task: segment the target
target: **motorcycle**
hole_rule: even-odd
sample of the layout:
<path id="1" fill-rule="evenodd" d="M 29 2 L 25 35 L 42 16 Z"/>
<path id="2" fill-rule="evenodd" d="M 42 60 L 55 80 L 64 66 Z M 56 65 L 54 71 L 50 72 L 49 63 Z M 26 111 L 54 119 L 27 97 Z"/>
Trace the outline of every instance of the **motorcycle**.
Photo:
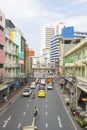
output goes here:
<path id="1" fill-rule="evenodd" d="M 35 96 L 35 93 L 32 93 L 32 97 L 34 100 Z"/>

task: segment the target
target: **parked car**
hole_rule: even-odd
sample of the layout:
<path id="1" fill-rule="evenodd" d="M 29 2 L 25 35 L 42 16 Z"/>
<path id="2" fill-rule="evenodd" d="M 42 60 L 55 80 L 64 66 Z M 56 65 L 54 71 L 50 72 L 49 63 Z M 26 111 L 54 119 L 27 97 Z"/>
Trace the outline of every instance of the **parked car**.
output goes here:
<path id="1" fill-rule="evenodd" d="M 31 91 L 30 88 L 25 88 L 22 93 L 22 95 L 26 97 L 31 95 Z"/>

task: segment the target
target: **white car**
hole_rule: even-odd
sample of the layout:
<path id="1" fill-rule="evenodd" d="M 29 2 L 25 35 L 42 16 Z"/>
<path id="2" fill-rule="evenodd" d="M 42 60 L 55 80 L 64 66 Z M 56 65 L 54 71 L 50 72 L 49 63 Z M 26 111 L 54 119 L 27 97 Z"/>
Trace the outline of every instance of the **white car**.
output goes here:
<path id="1" fill-rule="evenodd" d="M 36 84 L 31 84 L 30 87 L 31 89 L 35 89 L 36 88 Z"/>
<path id="2" fill-rule="evenodd" d="M 47 89 L 52 90 L 53 88 L 52 82 L 51 84 L 50 82 L 47 86 Z"/>
<path id="3" fill-rule="evenodd" d="M 25 88 L 22 93 L 23 96 L 27 96 L 26 97 L 31 95 L 31 91 L 30 88 Z"/>

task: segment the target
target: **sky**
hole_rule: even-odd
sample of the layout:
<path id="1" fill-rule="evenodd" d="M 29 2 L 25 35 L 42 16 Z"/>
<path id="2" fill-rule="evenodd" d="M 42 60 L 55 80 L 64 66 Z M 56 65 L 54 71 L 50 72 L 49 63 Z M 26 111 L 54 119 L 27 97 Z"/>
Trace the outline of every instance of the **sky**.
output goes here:
<path id="1" fill-rule="evenodd" d="M 42 27 L 49 24 L 49 25 L 53 25 L 53 24 L 62 22 L 66 23 L 67 26 L 74 26 L 74 30 L 77 31 L 87 32 L 87 0 L 49 0 L 1 0 L 0 3 L 0 10 L 5 14 L 5 18 L 11 20 L 17 28 L 19 28 L 23 34 L 23 35 L 26 40 L 26 42 L 29 46 L 29 48 L 32 48 L 35 52 L 35 56 L 39 56 L 40 54 L 40 39 L 41 31 Z"/>

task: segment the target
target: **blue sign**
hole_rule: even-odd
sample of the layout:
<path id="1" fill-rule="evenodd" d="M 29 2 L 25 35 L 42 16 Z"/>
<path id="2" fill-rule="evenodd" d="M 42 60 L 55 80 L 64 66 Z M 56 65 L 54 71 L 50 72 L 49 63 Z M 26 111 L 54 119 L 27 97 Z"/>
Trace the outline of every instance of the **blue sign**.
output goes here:
<path id="1" fill-rule="evenodd" d="M 74 36 L 74 27 L 64 27 L 62 30 L 62 38 L 73 38 Z"/>

